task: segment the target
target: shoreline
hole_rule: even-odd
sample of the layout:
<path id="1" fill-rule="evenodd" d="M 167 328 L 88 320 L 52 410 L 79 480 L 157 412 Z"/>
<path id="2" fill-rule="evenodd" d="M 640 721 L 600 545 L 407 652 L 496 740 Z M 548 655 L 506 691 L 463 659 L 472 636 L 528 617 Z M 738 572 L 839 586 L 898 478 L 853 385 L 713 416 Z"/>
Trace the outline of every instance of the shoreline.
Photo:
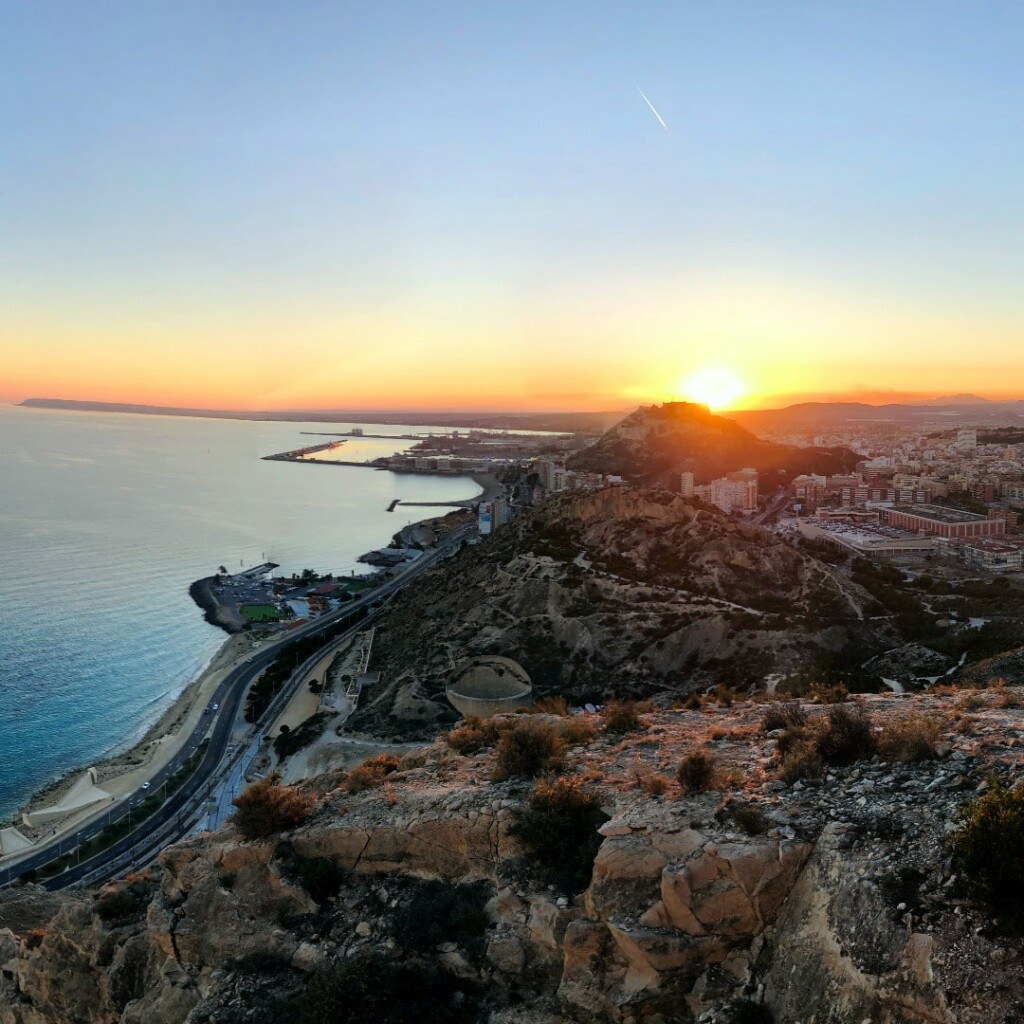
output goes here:
<path id="1" fill-rule="evenodd" d="M 16 827 L 25 834 L 45 832 L 50 829 L 31 829 L 23 824 L 23 814 L 57 803 L 85 771 L 95 768 L 100 785 L 122 780 L 121 784 L 108 787 L 116 798 L 133 789 L 134 785 L 124 786 L 135 772 L 150 767 L 160 754 L 170 759 L 182 744 L 170 742 L 182 732 L 191 712 L 201 703 L 200 697 L 215 688 L 219 678 L 239 660 L 252 652 L 258 642 L 248 634 L 234 634 L 225 638 L 215 653 L 136 741 L 126 748 L 93 761 L 74 766 L 33 792 L 29 798 L 0 822 L 3 827 Z M 58 823 L 58 830 L 63 830 L 64 820 Z"/>
<path id="2" fill-rule="evenodd" d="M 41 842 L 69 828 L 80 827 L 90 814 L 71 815 L 35 829 L 23 825 L 23 814 L 56 804 L 90 767 L 96 770 L 98 783 L 117 800 L 136 790 L 143 780 L 141 773 L 153 774 L 158 768 L 158 763 L 170 760 L 185 742 L 190 717 L 198 718 L 201 713 L 197 711 L 226 674 L 243 658 L 252 653 L 262 641 L 246 630 L 230 629 L 217 615 L 209 588 L 210 576 L 194 581 L 188 588 L 190 596 L 203 613 L 205 620 L 228 634 L 221 645 L 209 660 L 183 688 L 138 740 L 125 749 L 92 762 L 75 765 L 34 791 L 20 806 L 0 820 L 0 827 L 16 827 L 30 839 Z M 497 480 L 489 474 L 468 474 L 482 490 L 471 502 L 486 500 L 493 488 L 502 489 Z M 443 517 L 426 516 L 420 523 Z M 206 598 L 205 604 L 197 594 Z"/>

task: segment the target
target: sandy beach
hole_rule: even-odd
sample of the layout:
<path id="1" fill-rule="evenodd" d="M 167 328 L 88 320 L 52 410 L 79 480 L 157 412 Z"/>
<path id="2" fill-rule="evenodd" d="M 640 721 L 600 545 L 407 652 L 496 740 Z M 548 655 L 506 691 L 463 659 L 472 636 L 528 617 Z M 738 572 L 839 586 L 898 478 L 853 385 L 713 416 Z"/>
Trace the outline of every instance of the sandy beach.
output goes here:
<path id="1" fill-rule="evenodd" d="M 76 767 L 37 791 L 25 805 L 2 824 L 17 826 L 30 839 L 60 831 L 72 823 L 77 824 L 87 815 L 77 814 L 43 828 L 31 829 L 22 824 L 22 814 L 58 803 L 88 767 L 96 767 L 98 784 L 114 797 L 120 797 L 137 788 L 176 754 L 187 739 L 206 706 L 210 695 L 228 672 L 262 644 L 250 634 L 236 634 L 228 637 L 204 669 L 178 695 L 142 738 L 128 749 L 97 762 Z"/>
<path id="2" fill-rule="evenodd" d="M 98 761 L 77 766 L 37 790 L 23 806 L 0 823 L 0 827 L 14 826 L 32 841 L 48 840 L 60 832 L 79 827 L 93 815 L 102 814 L 107 806 L 76 812 L 36 827 L 25 826 L 22 815 L 56 805 L 89 768 L 96 768 L 96 783 L 116 800 L 137 790 L 178 752 L 191 734 L 218 685 L 231 670 L 265 642 L 248 631 L 229 635 L 207 665 L 177 696 L 140 739 L 127 749 Z M 490 474 L 477 473 L 470 476 L 483 492 L 471 501 L 488 500 L 502 490 L 502 485 Z M 419 521 L 426 524 L 444 518 L 439 516 Z"/>

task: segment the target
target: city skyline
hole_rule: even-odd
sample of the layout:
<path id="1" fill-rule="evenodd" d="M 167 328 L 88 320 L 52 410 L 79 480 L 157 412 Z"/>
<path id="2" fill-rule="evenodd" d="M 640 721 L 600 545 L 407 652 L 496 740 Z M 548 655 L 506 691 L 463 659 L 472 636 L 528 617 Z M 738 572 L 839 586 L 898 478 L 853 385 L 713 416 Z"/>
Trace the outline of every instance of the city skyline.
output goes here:
<path id="1" fill-rule="evenodd" d="M 852 8 L 733 3 L 698 11 L 660 4 L 522 4 L 501 12 L 459 2 L 440 6 L 182 4 L 166 8 L 60 3 L 5 10 L 0 48 L 13 98 L 0 174 L 0 402 L 43 397 L 233 409 L 607 410 L 690 396 L 684 382 L 712 369 L 734 375 L 742 386 L 726 406 L 756 409 L 816 398 L 897 401 L 970 391 L 995 400 L 1024 393 L 1024 301 L 1018 291 L 1024 216 L 1018 188 L 1024 145 L 1011 127 L 1024 104 L 1016 55 L 1024 34 L 1024 13 L 1005 5 L 865 4 Z"/>

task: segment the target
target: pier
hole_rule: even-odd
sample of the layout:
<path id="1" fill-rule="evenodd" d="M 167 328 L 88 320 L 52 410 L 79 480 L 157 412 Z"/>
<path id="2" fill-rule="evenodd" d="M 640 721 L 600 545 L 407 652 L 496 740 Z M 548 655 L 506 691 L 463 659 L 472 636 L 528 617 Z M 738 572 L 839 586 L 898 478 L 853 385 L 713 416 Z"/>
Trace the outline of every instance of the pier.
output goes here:
<path id="1" fill-rule="evenodd" d="M 262 457 L 264 460 L 277 461 L 318 461 L 308 458 L 317 453 L 332 450 L 347 442 L 341 439 L 328 442 Z"/>
<path id="2" fill-rule="evenodd" d="M 345 432 L 324 432 L 302 431 L 301 434 L 312 436 L 322 436 L 350 438 L 361 438 L 395 440 L 406 440 L 417 441 L 435 437 L 447 437 L 451 435 L 445 434 L 422 433 L 418 434 L 373 434 L 349 431 Z"/>

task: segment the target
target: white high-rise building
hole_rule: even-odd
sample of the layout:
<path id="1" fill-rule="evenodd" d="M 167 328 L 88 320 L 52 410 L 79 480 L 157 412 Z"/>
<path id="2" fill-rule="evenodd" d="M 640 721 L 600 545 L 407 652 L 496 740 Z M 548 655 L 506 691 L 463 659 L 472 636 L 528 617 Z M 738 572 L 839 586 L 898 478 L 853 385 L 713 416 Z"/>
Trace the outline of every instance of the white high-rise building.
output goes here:
<path id="1" fill-rule="evenodd" d="M 755 469 L 745 469 L 728 474 L 710 483 L 710 502 L 726 512 L 751 512 L 757 510 L 758 484 L 758 475 Z"/>

